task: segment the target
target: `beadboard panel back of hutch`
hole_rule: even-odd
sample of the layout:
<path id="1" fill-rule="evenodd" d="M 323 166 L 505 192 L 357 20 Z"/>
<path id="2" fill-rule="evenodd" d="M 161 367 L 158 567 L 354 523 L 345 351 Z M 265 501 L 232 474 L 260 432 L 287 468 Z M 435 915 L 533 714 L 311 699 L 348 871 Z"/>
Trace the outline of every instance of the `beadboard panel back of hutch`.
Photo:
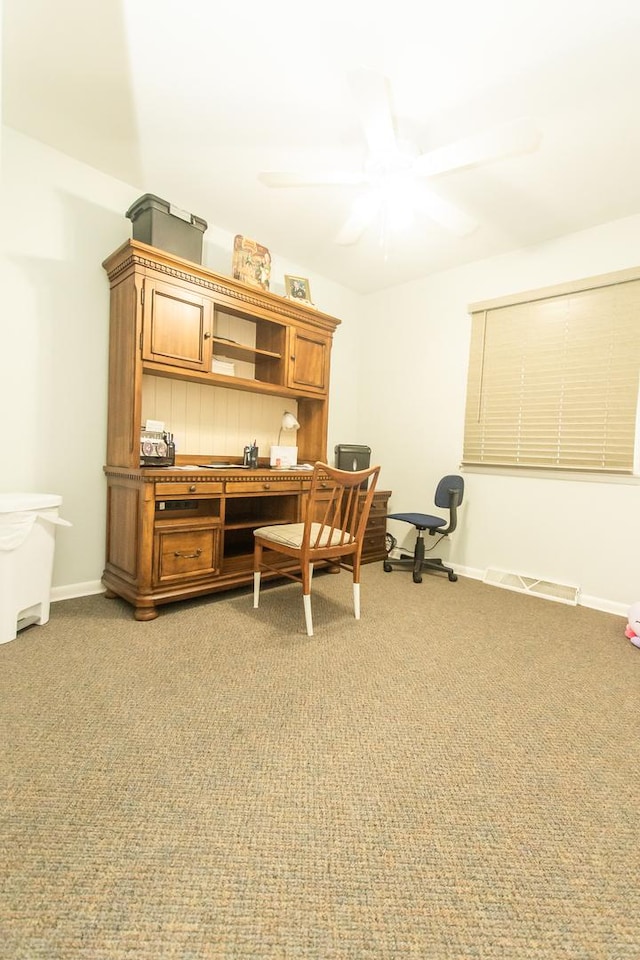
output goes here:
<path id="1" fill-rule="evenodd" d="M 142 422 L 148 419 L 165 422 L 174 434 L 177 454 L 187 453 L 201 459 L 214 454 L 228 461 L 241 455 L 245 445 L 255 439 L 261 455 L 268 457 L 270 446 L 278 443 L 283 413 L 288 410 L 297 417 L 298 403 L 295 399 L 267 396 L 186 381 L 144 375 L 142 379 Z M 281 441 L 296 446 L 296 431 L 283 431 Z"/>

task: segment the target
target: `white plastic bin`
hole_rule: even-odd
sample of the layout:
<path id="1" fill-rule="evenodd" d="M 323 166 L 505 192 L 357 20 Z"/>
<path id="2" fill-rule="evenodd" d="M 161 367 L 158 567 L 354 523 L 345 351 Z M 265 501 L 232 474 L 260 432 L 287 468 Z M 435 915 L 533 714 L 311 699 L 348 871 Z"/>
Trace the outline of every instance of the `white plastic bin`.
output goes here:
<path id="1" fill-rule="evenodd" d="M 62 497 L 50 494 L 20 493 L 0 494 L 0 644 L 15 639 L 18 629 L 31 623 L 45 624 L 49 618 L 56 525 L 72 526 L 69 522 L 58 517 Z"/>

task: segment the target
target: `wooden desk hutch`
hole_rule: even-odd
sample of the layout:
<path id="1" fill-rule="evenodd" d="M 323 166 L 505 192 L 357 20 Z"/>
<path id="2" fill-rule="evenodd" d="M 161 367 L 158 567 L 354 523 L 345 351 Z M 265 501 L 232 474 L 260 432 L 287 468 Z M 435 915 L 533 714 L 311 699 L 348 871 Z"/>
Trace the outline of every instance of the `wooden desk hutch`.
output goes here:
<path id="1" fill-rule="evenodd" d="M 175 467 L 140 467 L 143 378 L 166 378 L 295 400 L 297 404 L 299 461 L 326 461 L 330 356 L 333 334 L 340 321 L 308 306 L 226 277 L 140 242 L 130 240 L 104 261 L 111 289 L 107 461 L 107 546 L 103 580 L 109 597 L 118 596 L 132 604 L 138 621 L 157 617 L 157 605 L 252 583 L 253 528 L 265 524 L 301 520 L 310 479 L 304 470 L 273 470 L 262 457 L 257 469 L 231 468 L 216 470 L 195 464 L 237 461 L 223 453 L 177 453 Z M 363 555 L 364 562 L 384 559 L 388 491 L 378 491 L 371 512 Z M 220 317 L 238 317 L 250 333 L 244 344 L 220 335 Z M 236 358 L 242 371 L 255 371 L 255 378 L 212 372 L 212 360 L 217 356 Z"/>

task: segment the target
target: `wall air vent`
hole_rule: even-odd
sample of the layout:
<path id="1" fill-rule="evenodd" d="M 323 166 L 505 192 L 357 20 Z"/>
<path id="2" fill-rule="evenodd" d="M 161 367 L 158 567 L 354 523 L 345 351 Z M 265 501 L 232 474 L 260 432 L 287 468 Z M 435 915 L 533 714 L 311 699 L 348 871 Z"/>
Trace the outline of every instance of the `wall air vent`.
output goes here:
<path id="1" fill-rule="evenodd" d="M 514 573 L 492 569 L 488 569 L 485 574 L 484 581 L 485 583 L 518 592 L 525 593 L 552 600 L 572 605 L 578 605 L 579 587 L 563 584 Z"/>

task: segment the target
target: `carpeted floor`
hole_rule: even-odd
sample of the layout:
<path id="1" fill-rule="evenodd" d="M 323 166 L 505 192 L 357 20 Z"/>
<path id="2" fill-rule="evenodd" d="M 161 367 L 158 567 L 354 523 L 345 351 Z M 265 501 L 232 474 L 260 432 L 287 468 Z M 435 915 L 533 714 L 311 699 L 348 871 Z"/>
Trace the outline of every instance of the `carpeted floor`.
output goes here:
<path id="1" fill-rule="evenodd" d="M 28 628 L 0 649 L 2 901 L 0 907 L 0 957 L 7 960 L 206 960 L 212 958 L 335 960 L 637 960 L 640 955 L 640 651 L 625 640 L 622 618 L 520 595 L 461 578 L 455 585 L 432 573 L 418 586 L 404 570 L 385 575 L 378 563 L 363 568 L 362 621 L 352 619 L 350 576 L 318 575 L 313 594 L 315 637 L 306 638 L 299 586 L 289 583 L 264 589 L 258 612 L 243 592 L 165 607 L 155 622 L 135 623 L 128 605 L 98 596 L 53 604 L 50 624 Z"/>

